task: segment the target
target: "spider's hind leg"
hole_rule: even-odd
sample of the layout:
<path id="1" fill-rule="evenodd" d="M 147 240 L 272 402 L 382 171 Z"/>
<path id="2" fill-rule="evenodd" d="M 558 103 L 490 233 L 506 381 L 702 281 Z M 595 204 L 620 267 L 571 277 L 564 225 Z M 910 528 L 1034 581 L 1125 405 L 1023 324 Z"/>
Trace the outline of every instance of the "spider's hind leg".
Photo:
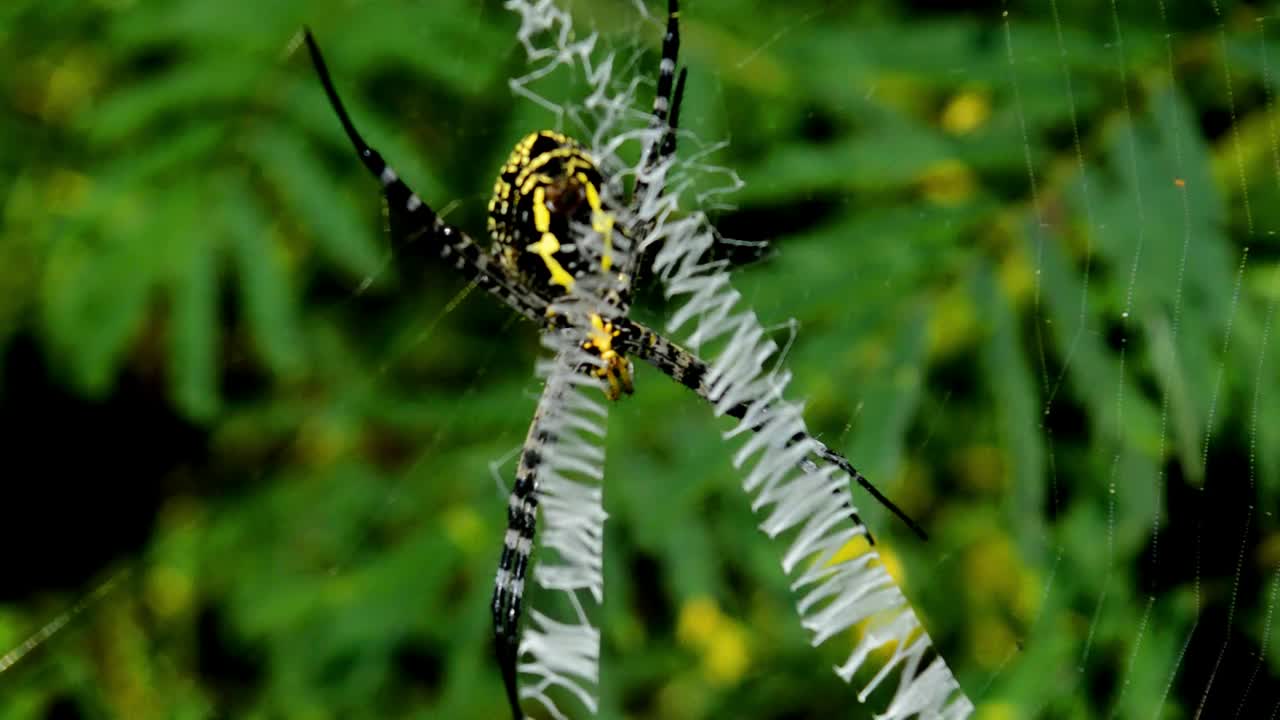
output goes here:
<path id="1" fill-rule="evenodd" d="M 517 665 L 519 653 L 520 621 L 525 582 L 536 531 L 537 497 L 537 478 L 543 455 L 542 449 L 548 439 L 544 430 L 540 428 L 541 412 L 534 417 L 518 462 L 515 483 L 509 497 L 507 512 L 508 521 L 496 576 L 492 605 L 496 657 L 513 717 L 517 720 L 524 718 L 519 703 L 517 680 Z"/>

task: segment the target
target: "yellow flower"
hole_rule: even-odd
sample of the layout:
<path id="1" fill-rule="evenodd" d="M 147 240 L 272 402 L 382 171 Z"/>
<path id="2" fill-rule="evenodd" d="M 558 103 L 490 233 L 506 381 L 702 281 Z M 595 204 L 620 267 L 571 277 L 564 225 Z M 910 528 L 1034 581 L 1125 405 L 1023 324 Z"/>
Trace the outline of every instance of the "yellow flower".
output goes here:
<path id="1" fill-rule="evenodd" d="M 702 661 L 703 672 L 709 681 L 716 685 L 732 685 L 740 681 L 750 663 L 745 633 L 737 623 L 727 622 L 721 625 L 718 632 L 711 636 L 703 652 Z"/>
<path id="2" fill-rule="evenodd" d="M 683 645 L 699 654 L 703 674 L 710 683 L 721 686 L 734 684 L 740 681 L 750 663 L 750 655 L 745 632 L 741 624 L 725 616 L 711 598 L 703 596 L 688 600 L 681 609 L 677 626 L 677 639 Z"/>
<path id="3" fill-rule="evenodd" d="M 948 132 L 957 135 L 967 134 L 986 122 L 990 115 L 990 104 L 985 94 L 969 91 L 954 96 L 943 110 L 940 121 L 942 128 Z"/>
<path id="4" fill-rule="evenodd" d="M 682 645 L 694 649 L 700 648 L 706 645 L 724 619 L 713 600 L 702 595 L 685 603 L 680 612 L 677 627 L 677 638 Z"/>
<path id="5" fill-rule="evenodd" d="M 938 162 L 926 169 L 919 178 L 922 195 L 933 204 L 948 206 L 958 205 L 968 199 L 974 194 L 977 182 L 973 172 L 966 164 L 958 160 L 951 159 Z"/>

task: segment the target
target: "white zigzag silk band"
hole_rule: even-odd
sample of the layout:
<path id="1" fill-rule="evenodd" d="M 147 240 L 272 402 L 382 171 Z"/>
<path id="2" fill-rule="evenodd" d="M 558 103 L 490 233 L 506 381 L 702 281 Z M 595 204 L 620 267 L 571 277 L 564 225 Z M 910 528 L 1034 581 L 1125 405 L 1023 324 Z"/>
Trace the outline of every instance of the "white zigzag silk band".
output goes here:
<path id="1" fill-rule="evenodd" d="M 590 617 L 603 601 L 603 525 L 606 515 L 602 507 L 603 443 L 607 413 L 600 380 L 576 370 L 585 365 L 599 365 L 600 359 L 582 351 L 583 332 L 571 328 L 544 334 L 543 343 L 555 357 L 539 364 L 538 372 L 546 381 L 535 418 L 547 439 L 540 449 L 543 464 L 536 489 L 541 509 L 541 542 L 533 571 L 534 580 L 551 598 L 533 597 L 520 645 L 520 696 L 539 703 L 557 720 L 568 718 L 561 706 L 565 697 L 574 699 L 590 716 L 598 711 L 599 632 Z M 518 37 L 533 68 L 525 76 L 511 80 L 512 91 L 564 117 L 564 109 L 535 93 L 530 86 L 560 67 L 580 68 L 593 89 L 583 107 L 590 108 L 590 125 L 596 129 L 587 147 L 610 182 L 602 191 L 610 207 L 619 207 L 620 179 L 627 173 L 615 162 L 616 152 L 601 149 L 602 138 L 621 143 L 616 132 L 620 118 L 632 113 L 632 89 L 611 94 L 612 57 L 593 65 L 594 33 L 575 41 L 570 16 L 546 0 L 534 3 L 514 0 L 505 5 L 522 16 Z M 579 278 L 573 294 L 556 306 L 556 312 L 585 319 L 592 313 L 609 314 L 587 278 Z M 624 267 L 631 248 L 628 238 L 615 232 L 612 239 L 614 260 Z M 577 228 L 577 242 L 602 242 L 590 228 Z M 536 42 L 549 36 L 552 46 L 539 48 Z M 540 608 L 558 602 L 555 611 Z"/>
<path id="2" fill-rule="evenodd" d="M 529 622 L 521 638 L 518 670 L 523 678 L 519 694 L 543 705 L 554 718 L 565 718 L 549 691 L 558 687 L 577 699 L 592 714 L 596 713 L 599 658 L 599 633 L 588 617 L 588 608 L 597 608 L 603 600 L 603 527 L 606 516 L 602 505 L 603 447 L 607 409 L 599 380 L 576 369 L 599 360 L 580 350 L 581 334 L 572 330 L 544 335 L 544 344 L 556 354 L 553 359 L 539 362 L 539 375 L 546 379 L 530 435 L 546 438 L 538 449 L 542 457 L 536 485 L 543 526 L 541 546 L 533 574 L 536 584 L 562 598 L 572 613 L 564 622 L 536 608 L 530 608 Z"/>
<path id="3" fill-rule="evenodd" d="M 744 439 L 733 458 L 736 467 L 747 470 L 742 482 L 755 512 L 765 514 L 760 527 L 770 538 L 789 537 L 782 563 L 797 596 L 797 613 L 816 646 L 858 627 L 857 644 L 835 672 L 848 683 L 859 670 L 871 675 L 857 694 L 862 703 L 895 672 L 897 684 L 878 718 L 967 718 L 974 710 L 948 666 L 933 650 L 927 632 L 873 549 L 841 561 L 840 549 L 867 530 L 850 519 L 853 504 L 848 479 L 831 466 L 807 472 L 800 467 L 817 449 L 812 441 L 791 442 L 798 435 L 808 436 L 800 405 L 784 400 L 789 373 L 765 365 L 779 350 L 731 284 L 723 263 L 708 260 L 717 234 L 700 211 L 677 217 L 678 188 L 691 167 L 672 161 L 654 168 L 639 209 L 640 221 L 654 220 L 653 230 L 638 246 L 663 243 L 652 265 L 668 299 L 684 302 L 667 323 L 694 351 L 712 343 L 720 348 L 710 362 L 707 381 L 719 415 L 749 399 L 752 408 L 725 437 Z M 540 556 L 535 577 L 540 586 L 565 592 L 576 616 L 564 624 L 534 610 L 521 644 L 521 672 L 536 682 L 520 692 L 539 701 L 557 718 L 565 717 L 545 692 L 559 685 L 595 714 L 600 633 L 588 621 L 582 590 L 597 605 L 601 602 L 600 557 L 604 514 L 599 505 L 602 452 L 588 453 L 588 438 L 599 440 L 605 409 L 583 386 L 595 382 L 576 373 L 563 359 L 575 337 L 550 341 L 558 359 L 550 365 L 544 404 L 557 386 L 558 397 L 573 398 L 556 416 L 577 434 L 547 450 L 547 461 L 564 450 L 563 472 L 578 471 L 579 477 L 553 489 L 550 479 L 540 489 L 547 535 L 542 547 L 551 547 L 554 532 L 558 564 L 546 569 L 547 559 Z M 619 159 L 617 149 L 628 142 L 647 143 L 652 133 L 642 128 L 649 114 L 634 109 L 635 81 L 618 89 L 610 77 L 613 56 L 593 63 L 597 35 L 574 36 L 571 17 L 551 0 L 509 0 L 505 6 L 521 16 L 519 35 L 533 70 L 511 83 L 513 90 L 581 126 L 590 138 L 589 150 L 613 185 L 609 190 L 617 197 L 620 177 L 642 173 Z M 530 85 L 563 66 L 582 73 L 591 92 L 580 106 L 560 106 L 532 92 Z M 657 194 L 666 179 L 668 194 Z"/>

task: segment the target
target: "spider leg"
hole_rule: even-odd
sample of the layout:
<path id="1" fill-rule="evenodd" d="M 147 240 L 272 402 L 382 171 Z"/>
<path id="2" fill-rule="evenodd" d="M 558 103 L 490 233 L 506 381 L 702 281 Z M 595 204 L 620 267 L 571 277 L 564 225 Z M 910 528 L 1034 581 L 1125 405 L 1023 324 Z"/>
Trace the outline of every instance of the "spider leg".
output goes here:
<path id="1" fill-rule="evenodd" d="M 675 74 L 679 51 L 679 15 L 678 0 L 669 0 L 667 31 L 664 37 L 662 55 L 650 127 L 654 131 L 653 139 L 645 150 L 643 165 L 632 194 L 631 213 L 637 214 L 641 203 L 649 191 L 648 177 L 653 170 L 675 153 L 677 144 L 677 131 L 688 68 L 681 68 L 679 75 Z M 642 247 L 632 247 L 632 252 L 624 272 L 629 281 L 623 293 L 623 307 L 629 305 L 631 293 L 641 263 Z M 628 233 L 638 244 L 652 231 L 654 220 L 635 225 Z"/>
<path id="2" fill-rule="evenodd" d="M 650 125 L 650 130 L 659 131 L 645 152 L 644 171 L 652 170 L 675 150 L 675 132 L 678 127 L 679 113 L 688 69 L 682 69 L 677 80 L 675 73 L 678 62 L 680 40 L 679 33 L 679 15 L 678 0 L 669 0 L 667 29 L 664 39 L 657 86 Z M 637 202 L 647 185 L 643 179 L 638 181 L 634 198 Z"/>
<path id="3" fill-rule="evenodd" d="M 538 505 L 538 475 L 543 456 L 543 448 L 553 438 L 542 424 L 543 406 L 553 398 L 545 393 L 532 421 L 518 462 L 515 481 L 508 503 L 507 516 L 508 522 L 498 566 L 492 603 L 496 655 L 513 718 L 519 720 L 523 718 L 519 703 L 517 680 L 517 664 L 519 652 L 519 626 L 525 582 L 536 531 L 536 517 Z"/>
<path id="4" fill-rule="evenodd" d="M 547 303 L 533 294 L 519 290 L 519 284 L 511 280 L 500 265 L 492 260 L 466 233 L 447 223 L 406 184 L 376 150 L 368 146 L 352 122 L 331 79 L 326 63 L 309 29 L 304 29 L 304 37 L 313 65 L 333 109 L 364 165 L 381 182 L 391 220 L 393 247 L 398 251 L 417 249 L 416 242 L 425 237 L 426 245 L 483 289 L 487 290 L 521 314 L 539 324 L 545 323 Z"/>
<path id="5" fill-rule="evenodd" d="M 631 320 L 615 321 L 624 331 L 623 335 L 625 352 L 639 357 L 709 402 L 713 402 L 706 380 L 709 366 L 695 355 L 642 324 Z M 815 454 L 821 459 L 834 465 L 858 483 L 878 502 L 897 516 L 922 539 L 928 540 L 927 533 L 912 519 L 874 486 L 844 456 L 810 435 L 800 433 L 788 440 L 789 444 L 807 440 L 816 444 Z M 743 419 L 754 403 L 747 401 L 728 409 L 726 414 L 737 419 Z M 807 458 L 800 462 L 801 468 L 807 472 L 816 471 L 816 463 Z M 866 526 L 851 507 L 850 516 L 857 524 Z M 759 432 L 763 426 L 755 426 L 752 431 Z M 868 528 L 868 540 L 875 544 Z"/>

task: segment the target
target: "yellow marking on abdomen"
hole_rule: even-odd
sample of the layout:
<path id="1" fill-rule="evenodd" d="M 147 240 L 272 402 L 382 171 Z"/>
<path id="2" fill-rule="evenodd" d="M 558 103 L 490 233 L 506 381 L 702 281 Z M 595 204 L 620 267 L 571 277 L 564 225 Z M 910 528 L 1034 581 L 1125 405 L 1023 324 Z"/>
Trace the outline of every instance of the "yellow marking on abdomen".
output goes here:
<path id="1" fill-rule="evenodd" d="M 571 289 L 574 283 L 574 277 L 566 271 L 554 255 L 561 247 L 558 239 L 550 230 L 550 212 L 545 203 L 545 187 L 537 187 L 533 194 L 533 208 L 535 227 L 541 234 L 540 240 L 527 246 L 526 250 L 537 253 L 543 260 L 551 275 L 551 283 Z"/>
<path id="2" fill-rule="evenodd" d="M 592 210 L 592 229 L 601 235 L 604 247 L 602 259 L 602 267 L 605 272 L 610 270 L 612 263 L 612 232 L 614 221 L 614 216 L 603 209 L 601 199 L 595 186 L 583 172 L 576 173 L 576 178 L 585 188 L 588 203 Z"/>

